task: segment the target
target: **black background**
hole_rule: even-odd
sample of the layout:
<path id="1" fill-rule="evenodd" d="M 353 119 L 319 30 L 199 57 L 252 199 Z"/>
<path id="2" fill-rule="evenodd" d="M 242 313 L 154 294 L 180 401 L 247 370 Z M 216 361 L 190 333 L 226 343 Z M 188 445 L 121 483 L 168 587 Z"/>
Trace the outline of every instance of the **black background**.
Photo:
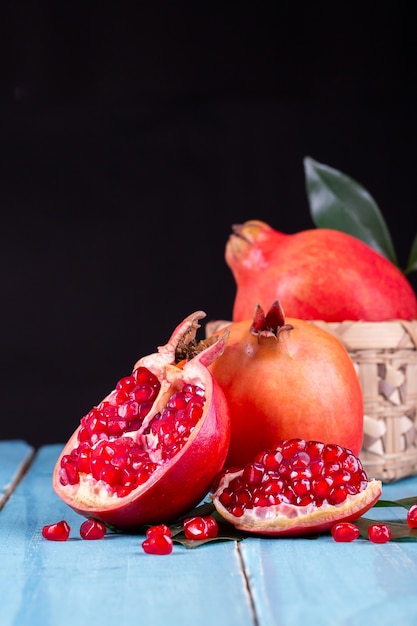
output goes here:
<path id="1" fill-rule="evenodd" d="M 209 319 L 230 318 L 235 284 L 224 260 L 224 249 L 232 224 L 258 218 L 287 233 L 312 227 L 304 182 L 303 158 L 307 155 L 340 170 L 357 180 L 372 194 L 387 221 L 401 265 L 405 265 L 417 227 L 416 158 L 416 43 L 414 22 L 407 3 L 191 2 L 83 3 L 2 2 L 0 12 L 1 81 L 0 90 L 1 326 L 1 406 L 0 439 L 23 438 L 34 446 L 65 441 L 87 411 L 112 389 L 118 378 L 129 373 L 136 359 L 164 344 L 177 323 L 194 310 L 203 309 Z"/>

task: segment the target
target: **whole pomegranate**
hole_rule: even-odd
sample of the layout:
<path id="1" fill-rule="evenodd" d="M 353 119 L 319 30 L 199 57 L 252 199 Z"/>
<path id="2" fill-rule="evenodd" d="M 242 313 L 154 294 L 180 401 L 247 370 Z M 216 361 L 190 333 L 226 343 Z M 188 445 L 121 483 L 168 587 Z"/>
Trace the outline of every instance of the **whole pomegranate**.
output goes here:
<path id="1" fill-rule="evenodd" d="M 258 304 L 253 320 L 230 323 L 227 327 L 230 333 L 223 354 L 208 367 L 222 388 L 229 404 L 231 423 L 231 439 L 226 465 L 239 467 L 250 461 L 258 451 L 275 446 L 279 440 L 297 437 L 338 444 L 348 448 L 358 455 L 361 449 L 363 434 L 363 398 L 359 380 L 352 361 L 340 341 L 327 332 L 304 320 L 285 318 L 281 304 L 276 300 L 266 314 Z M 207 331 L 214 327 L 212 322 Z"/>
<path id="2" fill-rule="evenodd" d="M 259 452 L 251 461 L 241 468 L 222 472 L 218 479 L 217 486 L 211 497 L 215 508 L 221 516 L 240 530 L 262 535 L 277 536 L 299 536 L 330 530 L 336 523 L 355 521 L 374 505 L 383 493 L 381 481 L 368 478 L 359 459 L 350 450 L 338 445 L 294 438 L 279 442 L 274 448 Z"/>
<path id="3" fill-rule="evenodd" d="M 78 513 L 121 529 L 134 529 L 144 525 L 170 521 L 190 510 L 207 494 L 214 477 L 222 468 L 227 454 L 230 436 L 230 424 L 228 408 L 223 392 L 208 370 L 208 365 L 222 353 L 227 337 L 226 333 L 211 341 L 203 342 L 198 351 L 194 342 L 199 322 L 206 314 L 198 310 L 177 326 L 167 344 L 158 348 L 158 352 L 141 358 L 135 365 L 132 373 L 117 382 L 115 389 L 85 415 L 65 446 L 56 464 L 53 475 L 53 487 L 58 496 Z"/>
<path id="4" fill-rule="evenodd" d="M 297 318 L 333 322 L 348 320 L 380 321 L 398 319 L 408 320 L 417 318 L 417 297 L 405 275 L 391 262 L 355 237 L 336 230 L 316 228 L 289 235 L 278 231 L 262 221 L 252 220 L 235 226 L 226 246 L 225 259 L 233 274 L 237 288 L 233 311 L 233 321 L 241 321 L 251 317 L 254 303 L 258 303 L 265 308 L 276 299 L 280 301 L 287 315 Z"/>

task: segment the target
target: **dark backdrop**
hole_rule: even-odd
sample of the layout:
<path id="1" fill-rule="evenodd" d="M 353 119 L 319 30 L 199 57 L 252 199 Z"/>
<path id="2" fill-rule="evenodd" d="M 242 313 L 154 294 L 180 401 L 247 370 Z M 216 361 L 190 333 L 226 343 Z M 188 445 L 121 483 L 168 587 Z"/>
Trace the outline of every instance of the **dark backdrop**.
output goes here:
<path id="1" fill-rule="evenodd" d="M 0 438 L 24 438 L 35 446 L 66 440 L 84 414 L 112 388 L 118 377 L 129 373 L 135 361 L 166 341 L 175 325 L 191 312 L 202 308 L 210 319 L 230 317 L 235 285 L 222 255 L 232 224 L 259 218 L 288 233 L 312 227 L 304 184 L 303 157 L 308 155 L 346 173 L 366 187 L 381 208 L 390 229 L 400 261 L 404 267 L 417 229 L 416 155 L 416 50 L 414 22 L 405 3 L 298 3 L 190 2 L 84 3 L 81 9 L 74 3 L 14 2 L 1 3 L 0 170 L 1 241 L 1 397 Z"/>

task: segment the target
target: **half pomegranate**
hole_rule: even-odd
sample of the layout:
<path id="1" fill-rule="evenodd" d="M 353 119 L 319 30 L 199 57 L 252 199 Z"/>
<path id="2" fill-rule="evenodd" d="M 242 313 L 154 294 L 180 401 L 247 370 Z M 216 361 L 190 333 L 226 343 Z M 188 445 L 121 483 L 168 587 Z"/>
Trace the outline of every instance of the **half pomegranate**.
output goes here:
<path id="1" fill-rule="evenodd" d="M 360 461 L 350 450 L 335 444 L 328 444 L 296 438 L 282 441 L 275 449 L 259 453 L 254 460 L 241 469 L 223 471 L 219 477 L 217 486 L 211 497 L 218 513 L 237 528 L 250 533 L 272 536 L 301 536 L 330 530 L 336 523 L 356 520 L 376 503 L 383 491 L 380 480 L 368 479 Z"/>
<path id="2" fill-rule="evenodd" d="M 227 454 L 230 438 L 230 421 L 228 408 L 223 392 L 206 367 L 221 354 L 228 336 L 227 332 L 214 341 L 195 342 L 200 319 L 205 317 L 204 311 L 197 311 L 178 325 L 166 345 L 158 347 L 158 351 L 137 361 L 131 374 L 119 380 L 114 390 L 84 416 L 58 458 L 53 474 L 53 487 L 58 496 L 75 511 L 88 518 L 93 518 L 119 529 L 130 530 L 137 529 L 146 524 L 166 523 L 185 513 L 196 505 L 209 491 L 214 478 L 222 468 Z"/>

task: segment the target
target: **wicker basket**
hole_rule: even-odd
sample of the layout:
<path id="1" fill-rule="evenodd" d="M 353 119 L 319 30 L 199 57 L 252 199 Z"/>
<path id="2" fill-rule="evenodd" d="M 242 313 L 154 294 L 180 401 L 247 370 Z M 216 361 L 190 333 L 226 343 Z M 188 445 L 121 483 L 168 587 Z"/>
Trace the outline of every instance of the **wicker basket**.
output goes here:
<path id="1" fill-rule="evenodd" d="M 410 322 L 399 320 L 384 322 L 356 322 L 328 323 L 321 321 L 312 322 L 338 338 L 348 351 L 358 372 L 364 399 L 364 439 L 360 458 L 368 475 L 386 482 L 392 482 L 401 478 L 417 474 L 417 320 Z"/>

